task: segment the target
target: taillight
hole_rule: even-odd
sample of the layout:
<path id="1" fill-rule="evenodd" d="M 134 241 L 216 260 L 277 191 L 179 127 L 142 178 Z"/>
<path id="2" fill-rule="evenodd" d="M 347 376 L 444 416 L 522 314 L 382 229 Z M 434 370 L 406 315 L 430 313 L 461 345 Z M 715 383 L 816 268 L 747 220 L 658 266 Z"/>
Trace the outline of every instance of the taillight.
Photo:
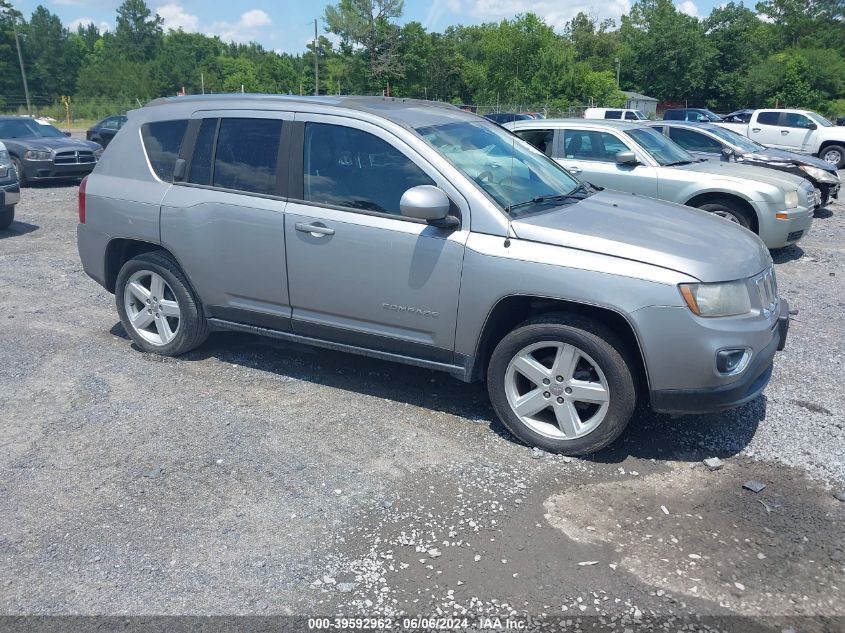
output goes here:
<path id="1" fill-rule="evenodd" d="M 86 220 L 86 192 L 88 176 L 85 176 L 80 183 L 78 193 L 78 216 L 80 224 L 84 224 Z"/>

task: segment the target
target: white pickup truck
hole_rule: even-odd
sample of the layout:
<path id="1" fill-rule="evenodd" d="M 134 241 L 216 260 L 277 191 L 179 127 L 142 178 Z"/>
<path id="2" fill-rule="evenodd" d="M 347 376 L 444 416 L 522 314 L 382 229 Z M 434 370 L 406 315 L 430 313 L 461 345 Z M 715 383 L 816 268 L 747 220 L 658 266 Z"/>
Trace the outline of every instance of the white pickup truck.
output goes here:
<path id="1" fill-rule="evenodd" d="M 834 125 L 824 117 L 812 111 L 792 109 L 762 109 L 754 111 L 748 123 L 725 123 L 721 122 L 716 124 L 740 133 L 763 145 L 815 155 L 840 169 L 845 168 L 845 127 Z"/>

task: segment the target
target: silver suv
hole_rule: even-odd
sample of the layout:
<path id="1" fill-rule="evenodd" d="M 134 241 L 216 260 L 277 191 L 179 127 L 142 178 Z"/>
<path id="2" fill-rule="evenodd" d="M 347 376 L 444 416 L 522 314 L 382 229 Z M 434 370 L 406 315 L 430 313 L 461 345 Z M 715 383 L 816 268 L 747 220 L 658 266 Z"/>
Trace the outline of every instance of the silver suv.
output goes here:
<path id="1" fill-rule="evenodd" d="M 781 248 L 795 243 L 810 230 L 814 210 L 821 201 L 812 185 L 800 176 L 776 172 L 770 169 L 732 163 L 715 163 L 699 160 L 659 132 L 640 123 L 563 119 L 538 121 L 517 121 L 504 125 L 544 151 L 569 171 L 595 185 L 701 208 L 756 232 L 769 248 Z"/>
<path id="2" fill-rule="evenodd" d="M 177 356 L 201 345 L 211 329 L 248 332 L 445 371 L 464 381 L 486 380 L 492 403 L 505 426 L 528 444 L 569 454 L 586 454 L 607 445 L 623 431 L 639 398 L 661 412 L 703 412 L 733 407 L 757 397 L 770 379 L 775 352 L 785 344 L 789 311 L 778 295 L 769 251 L 753 233 L 702 211 L 651 199 L 595 189 L 577 180 L 536 149 L 495 124 L 455 107 L 424 102 L 362 97 L 312 98 L 234 95 L 162 99 L 134 112 L 80 189 L 78 248 L 85 271 L 114 295 L 123 326 L 141 351 Z"/>

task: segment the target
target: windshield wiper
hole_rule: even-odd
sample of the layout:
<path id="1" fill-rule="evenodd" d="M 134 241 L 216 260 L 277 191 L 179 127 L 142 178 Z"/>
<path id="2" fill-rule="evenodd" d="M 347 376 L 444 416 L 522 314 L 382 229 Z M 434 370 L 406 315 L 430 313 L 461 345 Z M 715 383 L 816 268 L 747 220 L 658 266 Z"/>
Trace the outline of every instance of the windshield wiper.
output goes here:
<path id="1" fill-rule="evenodd" d="M 664 164 L 663 166 L 679 166 L 684 165 L 691 164 L 696 161 L 686 160 L 682 160 L 680 161 L 676 161 Z"/>
<path id="2" fill-rule="evenodd" d="M 507 207 L 508 216 L 515 209 L 535 204 L 540 204 L 553 201 L 581 200 L 589 196 L 592 192 L 588 190 L 584 183 L 579 183 L 573 190 L 566 194 L 560 194 L 537 196 L 529 200 L 512 204 Z"/>

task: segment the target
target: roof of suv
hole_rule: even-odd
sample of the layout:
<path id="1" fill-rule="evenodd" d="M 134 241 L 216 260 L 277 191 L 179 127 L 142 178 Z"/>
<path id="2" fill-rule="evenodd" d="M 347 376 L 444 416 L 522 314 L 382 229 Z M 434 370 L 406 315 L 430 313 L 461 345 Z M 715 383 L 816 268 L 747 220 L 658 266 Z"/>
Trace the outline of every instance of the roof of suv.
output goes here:
<path id="1" fill-rule="evenodd" d="M 368 96 L 300 96 L 265 94 L 233 94 L 198 95 L 160 98 L 148 103 L 144 109 L 163 107 L 174 108 L 183 112 L 207 109 L 223 109 L 244 108 L 267 109 L 274 106 L 281 110 L 293 110 L 303 106 L 309 106 L 321 110 L 328 109 L 351 110 L 390 120 L 404 126 L 416 127 L 468 120 L 476 121 L 481 117 L 446 103 L 403 98 Z"/>
<path id="2" fill-rule="evenodd" d="M 570 118 L 566 119 L 557 119 L 533 120 L 516 121 L 512 123 L 506 124 L 506 128 L 512 126 L 521 128 L 536 127 L 540 128 L 545 127 L 561 127 L 573 125 L 582 126 L 604 126 L 622 130 L 637 129 L 644 127 L 648 122 L 646 121 L 633 121 L 613 119 L 591 119 Z"/>

